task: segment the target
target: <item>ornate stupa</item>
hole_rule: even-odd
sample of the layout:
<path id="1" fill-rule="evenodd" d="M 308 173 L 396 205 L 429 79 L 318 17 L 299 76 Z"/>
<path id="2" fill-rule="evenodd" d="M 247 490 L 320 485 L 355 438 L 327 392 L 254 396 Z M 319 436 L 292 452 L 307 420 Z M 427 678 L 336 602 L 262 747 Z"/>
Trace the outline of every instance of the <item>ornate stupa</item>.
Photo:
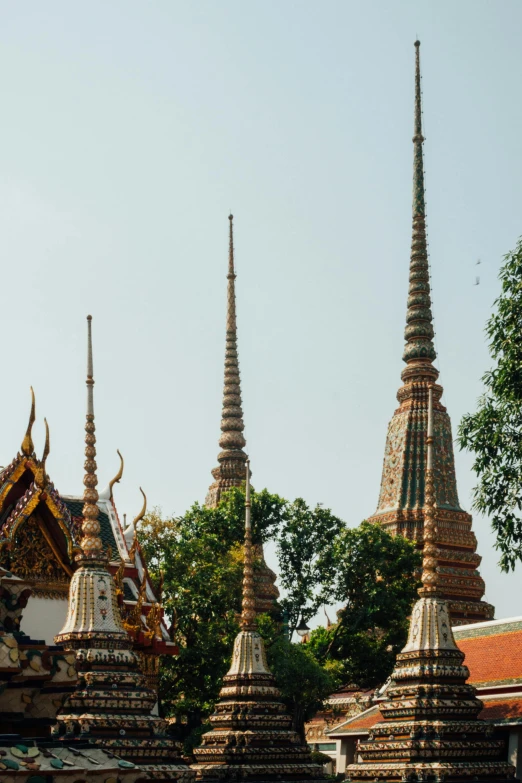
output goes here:
<path id="1" fill-rule="evenodd" d="M 440 403 L 443 390 L 437 382 L 439 374 L 433 363 L 436 357 L 430 291 L 430 279 L 427 249 L 421 102 L 421 84 L 418 40 L 415 44 L 416 59 L 415 78 L 413 199 L 413 224 L 405 335 L 403 383 L 397 394 L 399 403 L 388 428 L 378 508 L 369 521 L 380 522 L 389 532 L 422 542 L 425 513 L 425 476 L 428 385 L 433 385 L 434 407 L 434 424 L 438 445 L 434 468 L 434 483 L 438 514 L 438 556 L 441 593 L 448 601 L 452 624 L 464 624 L 492 619 L 495 608 L 482 600 L 485 584 L 477 569 L 482 559 L 476 552 L 477 540 L 471 529 L 472 517 L 460 507 L 457 490 L 451 424 L 446 408 Z"/>
<path id="2" fill-rule="evenodd" d="M 246 472 L 246 499 L 243 590 L 241 630 L 235 640 L 231 668 L 225 677 L 216 709 L 210 719 L 213 729 L 202 736 L 202 745 L 193 752 L 198 763 L 194 766 L 199 780 L 211 782 L 218 781 L 248 781 L 252 783 L 264 783 L 270 781 L 324 781 L 322 766 L 312 763 L 309 748 L 291 728 L 292 721 L 281 701 L 274 677 L 268 667 L 263 639 L 257 631 L 255 621 L 256 617 L 250 508 L 250 473 L 248 459 L 245 464 Z"/>
<path id="3" fill-rule="evenodd" d="M 167 780 L 191 780 L 195 776 L 181 760 L 178 747 L 166 734 L 166 721 L 151 712 L 155 704 L 156 694 L 147 686 L 146 679 L 140 668 L 140 659 L 124 626 L 117 599 L 117 591 L 100 535 L 97 483 L 96 448 L 93 396 L 93 376 L 91 319 L 88 315 L 87 414 L 86 419 L 84 495 L 81 552 L 77 558 L 78 565 L 70 584 L 68 613 L 64 627 L 56 637 L 56 643 L 75 653 L 78 680 L 76 688 L 59 713 L 53 735 L 56 740 L 61 740 L 68 746 L 78 741 L 100 747 L 122 757 L 122 763 L 139 765 L 144 770 L 143 779 Z"/>
<path id="4" fill-rule="evenodd" d="M 215 481 L 209 487 L 205 503 L 210 508 L 218 505 L 223 492 L 233 487 L 243 486 L 245 479 L 245 468 L 247 457 L 244 449 L 246 445 L 242 406 L 237 341 L 237 330 L 235 284 L 236 275 L 235 270 L 233 226 L 233 214 L 229 218 L 229 245 L 226 330 L 226 343 L 224 377 L 224 387 L 220 438 L 219 445 L 222 449 L 218 456 L 218 466 L 211 471 Z M 270 612 L 279 596 L 279 591 L 275 584 L 276 575 L 265 563 L 262 544 L 254 544 L 254 553 L 257 566 L 254 573 L 256 612 Z"/>
<path id="5" fill-rule="evenodd" d="M 31 405 L 29 421 L 19 452 L 5 468 L 0 468 L 0 567 L 31 581 L 31 596 L 24 612 L 24 630 L 28 635 L 53 647 L 55 635 L 62 629 L 67 613 L 69 584 L 75 569 L 75 557 L 80 551 L 81 528 L 83 520 L 82 497 L 60 494 L 47 473 L 46 459 L 49 452 L 49 436 L 41 459 L 36 455 L 31 431 L 36 419 L 35 395 L 31 388 Z M 120 454 L 121 465 L 118 473 L 100 493 L 97 503 L 99 511 L 100 537 L 109 560 L 109 571 L 119 577 L 117 586 L 121 595 L 119 603 L 125 628 L 132 636 L 134 648 L 140 653 L 142 667 L 146 668 L 152 682 L 157 679 L 160 655 L 177 654 L 177 648 L 170 638 L 161 603 L 148 572 L 146 559 L 139 546 L 133 543 L 134 524 L 123 529 L 113 494 L 114 485 L 120 481 L 123 473 L 123 459 Z"/>
<path id="6" fill-rule="evenodd" d="M 412 613 L 407 644 L 397 658 L 386 700 L 379 706 L 382 718 L 370 731 L 368 740 L 358 744 L 357 753 L 361 761 L 346 768 L 346 776 L 352 781 L 444 781 L 448 783 L 471 781 L 506 781 L 514 778 L 514 767 L 499 759 L 505 758 L 505 738 L 496 738 L 493 726 L 476 718 L 483 707 L 474 687 L 466 682 L 470 672 L 464 664 L 464 654 L 458 649 L 453 636 L 448 605 L 442 593 L 443 577 L 438 566 L 440 509 L 436 505 L 436 476 L 437 452 L 441 445 L 436 437 L 437 448 L 433 457 L 435 388 L 430 385 L 428 399 L 427 444 L 427 466 L 425 478 L 424 535 L 422 587 Z"/>

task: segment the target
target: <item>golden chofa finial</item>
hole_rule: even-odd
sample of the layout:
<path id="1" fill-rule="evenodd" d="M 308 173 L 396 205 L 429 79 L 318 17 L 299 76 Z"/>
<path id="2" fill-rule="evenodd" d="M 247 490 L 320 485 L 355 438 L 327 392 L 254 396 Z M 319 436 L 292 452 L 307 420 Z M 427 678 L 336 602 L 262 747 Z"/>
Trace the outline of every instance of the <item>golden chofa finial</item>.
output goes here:
<path id="1" fill-rule="evenodd" d="M 22 453 L 29 458 L 34 452 L 34 444 L 32 438 L 32 428 L 35 421 L 35 397 L 33 387 L 30 387 L 31 395 L 31 405 L 29 421 L 25 435 L 21 447 Z"/>
<path id="2" fill-rule="evenodd" d="M 138 523 L 144 518 L 146 512 L 147 504 L 147 500 L 146 496 L 141 487 L 140 486 L 140 491 L 143 496 L 144 502 L 143 500 L 143 505 L 139 513 L 133 521 L 132 526 L 134 531 L 134 535 L 136 535 L 136 531 Z"/>
<path id="3" fill-rule="evenodd" d="M 119 483 L 122 477 L 124 468 L 124 460 L 119 450 L 116 451 L 120 459 L 120 465 L 119 469 L 117 473 L 114 477 L 109 483 L 109 499 L 113 499 L 113 488 L 116 483 Z"/>
<path id="4" fill-rule="evenodd" d="M 44 419 L 46 434 L 44 449 L 40 463 L 35 473 L 35 483 L 38 487 L 43 488 L 45 487 L 47 481 L 46 470 L 46 461 L 50 451 L 50 436 L 48 423 L 46 419 Z"/>

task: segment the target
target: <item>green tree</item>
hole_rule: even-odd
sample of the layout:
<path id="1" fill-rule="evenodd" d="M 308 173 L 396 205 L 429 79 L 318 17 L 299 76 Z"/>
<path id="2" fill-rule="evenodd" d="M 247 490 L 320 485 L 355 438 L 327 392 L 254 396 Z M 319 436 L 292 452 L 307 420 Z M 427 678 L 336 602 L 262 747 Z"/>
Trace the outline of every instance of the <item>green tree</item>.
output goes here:
<path id="1" fill-rule="evenodd" d="M 328 602 L 331 591 L 331 579 L 335 569 L 335 559 L 334 555 L 336 539 L 344 527 L 344 523 L 329 510 L 318 505 L 312 510 L 303 499 L 299 498 L 287 506 L 286 514 L 278 533 L 277 548 L 279 568 L 279 581 L 287 595 L 281 602 L 282 608 L 287 611 L 290 639 L 301 617 L 305 622 L 314 617 L 321 605 Z"/>
<path id="2" fill-rule="evenodd" d="M 522 240 L 520 238 L 514 251 L 505 256 L 499 275 L 501 283 L 501 293 L 494 303 L 495 310 L 485 326 L 493 368 L 483 375 L 485 390 L 478 403 L 477 412 L 463 416 L 458 432 L 460 446 L 472 452 L 475 458 L 473 468 L 478 477 L 478 483 L 474 490 L 474 508 L 490 517 L 496 536 L 496 545 L 501 554 L 500 563 L 503 570 L 513 569 L 517 560 L 522 560 Z"/>
<path id="3" fill-rule="evenodd" d="M 221 680 L 229 667 L 232 644 L 238 629 L 236 613 L 240 608 L 242 561 L 240 546 L 231 546 L 220 532 L 214 534 L 211 529 L 211 517 L 218 517 L 213 510 L 194 506 L 182 519 L 163 519 L 157 510 L 148 515 L 139 533 L 141 543 L 152 577 L 157 580 L 163 575 L 163 600 L 166 616 L 173 618 L 173 639 L 179 647 L 179 654 L 174 658 L 166 655 L 162 660 L 160 675 L 160 703 L 163 715 L 177 718 L 180 739 L 188 740 L 188 747 L 196 741 L 202 723 L 210 713 L 218 696 Z"/>
<path id="4" fill-rule="evenodd" d="M 179 648 L 179 656 L 163 658 L 160 679 L 160 702 L 163 713 L 176 718 L 180 737 L 189 751 L 197 741 L 218 697 L 222 679 L 229 667 L 234 637 L 238 631 L 237 618 L 241 603 L 242 547 L 244 532 L 244 490 L 235 488 L 225 495 L 217 508 L 211 509 L 196 504 L 180 519 L 163 519 L 157 510 L 148 515 L 138 534 L 153 578 L 158 579 L 163 574 L 164 604 L 166 615 L 173 618 L 173 638 Z M 292 504 L 264 490 L 252 493 L 253 542 L 262 542 L 279 534 L 280 540 L 282 585 L 291 587 L 289 604 L 293 609 L 292 617 L 294 624 L 302 611 L 307 619 L 315 613 L 318 602 L 313 590 L 322 590 L 321 580 L 326 571 L 327 551 L 331 554 L 335 536 L 343 523 L 321 507 L 310 510 L 301 499 Z M 335 680 L 301 645 L 291 645 L 281 634 L 280 628 L 269 616 L 260 616 L 259 621 L 267 640 L 269 658 L 286 704 L 293 713 L 296 730 L 303 733 L 305 720 L 311 717 L 334 686 Z"/>
<path id="5" fill-rule="evenodd" d="M 370 688 L 383 683 L 392 671 L 396 655 L 404 645 L 407 637 L 408 619 L 418 586 L 416 572 L 421 566 L 421 555 L 413 543 L 400 536 L 392 536 L 379 525 L 364 521 L 358 528 L 344 528 L 335 539 L 333 557 L 336 569 L 332 573 L 332 598 L 344 602 L 344 607 L 338 613 L 338 622 L 328 629 L 320 628 L 312 632 L 308 648 L 317 660 L 324 664 L 329 661 L 343 682 L 356 684 L 361 687 Z"/>
<path id="6" fill-rule="evenodd" d="M 244 491 L 232 488 L 216 509 L 195 504 L 180 518 L 164 519 L 157 509 L 147 516 L 139 531 L 139 537 L 153 580 L 163 579 L 164 605 L 166 616 L 172 618 L 173 638 L 179 649 L 177 657 L 164 657 L 161 666 L 159 696 L 163 715 L 176 718 L 180 738 L 186 742 L 187 751 L 197 742 L 202 725 L 212 711 L 219 694 L 222 678 L 229 668 L 233 642 L 238 630 L 237 617 L 241 603 L 242 565 L 242 543 L 244 535 Z M 282 523 L 287 501 L 265 490 L 252 493 L 252 514 L 254 541 L 262 541 Z"/>

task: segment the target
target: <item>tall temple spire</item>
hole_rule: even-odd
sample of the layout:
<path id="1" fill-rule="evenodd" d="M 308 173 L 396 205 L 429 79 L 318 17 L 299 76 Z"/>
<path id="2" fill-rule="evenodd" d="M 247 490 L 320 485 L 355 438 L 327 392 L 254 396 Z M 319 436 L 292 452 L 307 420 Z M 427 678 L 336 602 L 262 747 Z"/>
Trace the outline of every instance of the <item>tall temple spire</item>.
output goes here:
<path id="1" fill-rule="evenodd" d="M 229 244 L 226 328 L 226 341 L 223 400 L 221 426 L 221 433 L 219 444 L 222 450 L 218 456 L 218 466 L 212 470 L 214 481 L 209 488 L 205 504 L 212 507 L 218 504 L 223 491 L 235 486 L 240 486 L 244 483 L 246 456 L 244 449 L 246 443 L 243 433 L 244 429 L 237 344 L 237 330 L 235 284 L 236 275 L 235 270 L 233 224 L 233 215 L 229 214 Z"/>
<path id="2" fill-rule="evenodd" d="M 412 236 L 404 350 L 403 359 L 406 364 L 401 373 L 403 384 L 397 392 L 399 403 L 388 428 L 380 492 L 377 509 L 370 519 L 383 525 L 388 532 L 401 534 L 417 541 L 420 548 L 424 540 L 438 554 L 437 581 L 439 593 L 448 600 L 452 623 L 459 624 L 487 620 L 493 618 L 494 608 L 482 599 L 486 587 L 477 569 L 482 559 L 476 552 L 477 541 L 471 529 L 471 516 L 461 508 L 458 498 L 450 418 L 440 400 L 444 389 L 437 383 L 439 373 L 433 364 L 436 355 L 434 347 L 428 257 L 427 250 L 421 97 L 420 42 L 415 41 L 414 151 Z M 431 427 L 437 438 L 438 447 L 432 457 L 432 469 L 426 474 L 426 461 L 430 443 L 426 441 L 429 399 L 431 399 Z M 432 524 L 436 508 L 437 525 Z"/>
<path id="3" fill-rule="evenodd" d="M 100 536 L 100 525 L 98 519 L 99 511 L 97 503 L 99 496 L 96 488 L 98 481 L 97 477 L 95 424 L 94 417 L 94 406 L 93 391 L 94 387 L 93 366 L 92 335 L 92 316 L 88 314 L 87 319 L 87 407 L 85 431 L 85 467 L 84 484 L 85 488 L 83 496 L 84 503 L 83 508 L 83 520 L 82 527 L 83 537 L 80 545 L 85 556 L 98 559 L 102 555 L 103 545 Z"/>
<path id="4" fill-rule="evenodd" d="M 250 483 L 250 462 L 247 458 L 246 465 L 246 482 L 245 505 L 245 525 L 243 591 L 242 602 L 241 627 L 243 631 L 256 630 L 255 617 L 256 619 L 253 564 L 252 543 L 251 514 Z"/>
<path id="5" fill-rule="evenodd" d="M 370 730 L 368 740 L 358 743 L 357 762 L 346 767 L 346 777 L 353 783 L 401 783 L 405 781 L 460 781 L 467 783 L 506 781 L 514 777 L 514 767 L 502 760 L 505 753 L 505 739 L 492 736 L 491 728 L 477 717 L 483 706 L 473 686 L 467 682 L 470 672 L 464 664 L 464 655 L 457 646 L 452 632 L 448 605 L 438 588 L 436 536 L 437 532 L 433 478 L 434 464 L 433 389 L 430 385 L 426 444 L 427 456 L 425 472 L 426 494 L 422 586 L 419 590 L 420 597 L 413 607 L 407 643 L 397 658 L 386 692 L 386 700 L 380 704 L 381 720 Z"/>
<path id="6" fill-rule="evenodd" d="M 188 782 L 195 776 L 182 761 L 177 743 L 167 736 L 165 720 L 151 713 L 156 701 L 156 694 L 148 688 L 146 679 L 140 667 L 140 659 L 124 626 L 118 604 L 117 587 L 108 566 L 108 558 L 103 549 L 98 518 L 98 502 L 93 393 L 92 318 L 88 316 L 86 448 L 85 453 L 84 497 L 81 551 L 77 558 L 78 567 L 71 579 L 67 617 L 62 631 L 55 638 L 56 643 L 75 653 L 78 679 L 76 688 L 57 715 L 57 722 L 52 731 L 55 738 L 69 745 L 76 742 L 87 743 L 109 750 L 121 757 L 119 768 L 132 768 L 136 763 L 142 767 L 144 780 L 150 777 L 163 782 L 181 780 Z"/>
<path id="7" fill-rule="evenodd" d="M 420 55 L 420 41 L 415 41 L 415 89 L 413 146 L 414 144 L 412 234 L 409 282 L 405 335 L 406 344 L 403 357 L 408 366 L 402 373 L 403 380 L 422 380 L 427 377 L 435 381 L 439 374 L 432 363 L 436 356 L 433 340 L 434 334 L 432 320 L 428 256 L 427 251 L 423 149 L 421 94 Z"/>
<path id="8" fill-rule="evenodd" d="M 436 545 L 437 535 L 434 480 L 433 465 L 434 465 L 433 454 L 434 429 L 433 424 L 433 387 L 430 386 L 428 392 L 428 416 L 426 445 L 427 451 L 425 485 L 425 499 L 423 545 L 423 554 L 422 587 L 419 591 L 420 596 L 435 596 L 438 592 L 438 585 L 439 581 L 437 572 L 438 562 L 438 550 Z"/>
<path id="9" fill-rule="evenodd" d="M 220 438 L 219 443 L 222 450 L 218 455 L 218 466 L 212 470 L 214 480 L 207 493 L 205 505 L 209 507 L 215 507 L 219 504 L 222 494 L 233 487 L 240 487 L 244 484 L 247 456 L 244 450 L 246 443 L 243 433 L 244 429 L 237 344 L 237 330 L 235 284 L 236 275 L 235 268 L 233 224 L 233 215 L 229 214 L 229 243 L 227 285 L 226 342 L 224 377 L 224 388 Z M 254 576 L 255 607 L 257 612 L 269 612 L 273 610 L 275 602 L 280 595 L 275 583 L 276 575 L 265 563 L 262 544 L 255 544 L 251 549 L 252 558 L 258 563 Z"/>

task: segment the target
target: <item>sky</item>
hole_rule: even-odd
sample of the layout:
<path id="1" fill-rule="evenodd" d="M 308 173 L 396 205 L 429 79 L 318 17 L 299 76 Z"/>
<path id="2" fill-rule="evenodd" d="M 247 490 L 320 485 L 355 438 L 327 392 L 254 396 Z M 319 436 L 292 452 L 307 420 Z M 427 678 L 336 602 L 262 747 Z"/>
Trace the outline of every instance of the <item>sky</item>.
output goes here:
<path id="1" fill-rule="evenodd" d="M 87 4 L 56 1 L 13 3 L 1 0 L 0 256 L 3 270 L 0 461 L 8 465 L 25 434 L 32 384 L 37 398 L 36 446 L 42 451 L 45 415 L 52 431 L 48 472 L 62 494 L 82 492 L 86 314 L 93 314 L 96 413 L 100 488 L 117 472 L 117 447 L 126 460 L 125 476 L 115 492 L 119 511 L 133 517 L 141 507 L 139 485 L 165 514 L 181 514 L 196 500 L 203 501 L 217 457 L 224 360 L 228 213 L 235 213 L 238 328 L 246 434 L 255 488 L 325 504 L 352 526 L 376 511 L 387 425 L 394 410 L 401 372 L 411 227 L 414 40 L 421 39 L 427 204 L 438 369 L 454 432 L 463 413 L 474 410 L 490 360 L 483 330 L 498 291 L 498 267 L 522 232 L 522 106 L 521 5 L 517 0 L 441 2 L 311 0 L 186 0 L 92 0 Z M 488 520 L 473 516 L 488 601 L 496 605 L 496 617 L 521 615 L 522 570 L 502 576 Z M 471 455 L 455 450 L 460 502 L 469 511 L 474 480 Z"/>

